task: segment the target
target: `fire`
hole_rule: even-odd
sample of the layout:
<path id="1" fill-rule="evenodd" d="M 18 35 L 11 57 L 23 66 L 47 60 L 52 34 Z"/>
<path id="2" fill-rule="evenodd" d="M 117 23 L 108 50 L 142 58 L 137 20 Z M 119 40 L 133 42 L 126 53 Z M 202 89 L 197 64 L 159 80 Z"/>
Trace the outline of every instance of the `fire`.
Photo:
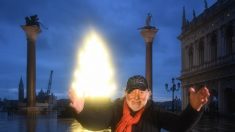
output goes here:
<path id="1" fill-rule="evenodd" d="M 116 88 L 114 67 L 112 61 L 112 59 L 105 42 L 102 39 L 95 31 L 91 31 L 91 32 L 87 34 L 84 40 L 82 47 L 79 49 L 77 59 L 77 66 L 75 70 L 71 88 L 75 89 L 77 95 L 81 97 L 110 97 L 113 95 Z"/>

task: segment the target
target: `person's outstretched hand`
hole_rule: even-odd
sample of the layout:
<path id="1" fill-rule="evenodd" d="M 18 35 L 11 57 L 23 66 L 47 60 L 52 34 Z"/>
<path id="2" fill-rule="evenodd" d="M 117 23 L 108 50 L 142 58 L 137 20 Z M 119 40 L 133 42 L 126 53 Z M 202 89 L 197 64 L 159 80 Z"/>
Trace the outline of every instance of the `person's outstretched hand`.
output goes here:
<path id="1" fill-rule="evenodd" d="M 198 111 L 200 111 L 203 106 L 208 102 L 208 97 L 210 96 L 209 89 L 208 91 L 207 87 L 204 87 L 200 89 L 196 92 L 194 88 L 191 87 L 189 90 L 190 94 L 190 103 L 193 108 Z"/>
<path id="2" fill-rule="evenodd" d="M 71 103 L 70 104 L 71 107 L 75 109 L 77 113 L 79 113 L 83 110 L 84 106 L 84 97 L 78 96 L 75 91 L 75 90 L 71 88 L 72 89 L 69 89 L 68 95 Z"/>

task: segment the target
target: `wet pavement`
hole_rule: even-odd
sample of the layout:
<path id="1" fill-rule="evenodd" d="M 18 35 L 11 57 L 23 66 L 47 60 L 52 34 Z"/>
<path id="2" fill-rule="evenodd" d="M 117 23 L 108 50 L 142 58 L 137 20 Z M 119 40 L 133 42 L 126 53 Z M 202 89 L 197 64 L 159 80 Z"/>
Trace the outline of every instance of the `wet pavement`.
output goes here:
<path id="1" fill-rule="evenodd" d="M 192 132 L 235 132 L 235 116 L 224 117 L 208 116 L 203 116 L 198 123 L 191 131 Z M 169 132 L 166 130 L 162 129 L 161 132 Z"/>
<path id="2" fill-rule="evenodd" d="M 192 131 L 193 132 L 235 132 L 235 118 L 234 116 L 224 117 L 207 116 L 203 116 L 199 122 L 194 128 Z"/>
<path id="3" fill-rule="evenodd" d="M 38 115 L 38 116 L 34 118 L 30 118 L 23 116 L 17 115 L 13 115 L 9 116 L 5 113 L 0 113 L 0 132 L 26 132 L 24 131 L 31 132 L 82 132 L 92 132 L 83 129 L 80 124 L 73 119 L 57 119 L 55 114 L 43 115 Z M 203 116 L 199 122 L 193 129 L 191 132 L 235 132 L 235 117 L 229 116 L 229 118 L 219 117 L 211 116 L 213 117 L 207 116 Z M 110 132 L 110 130 L 106 130 L 104 131 L 98 131 L 101 132 Z M 161 132 L 168 132 L 165 130 L 161 130 Z"/>

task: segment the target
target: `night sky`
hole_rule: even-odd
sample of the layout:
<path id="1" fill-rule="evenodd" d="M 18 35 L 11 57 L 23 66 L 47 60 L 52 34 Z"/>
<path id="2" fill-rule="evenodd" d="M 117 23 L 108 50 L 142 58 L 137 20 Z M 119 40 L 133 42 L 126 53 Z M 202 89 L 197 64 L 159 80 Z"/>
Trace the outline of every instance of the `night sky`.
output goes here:
<path id="1" fill-rule="evenodd" d="M 94 27 L 106 41 L 112 55 L 113 61 L 115 66 L 118 89 L 116 97 L 121 96 L 125 87 L 127 79 L 131 76 L 137 74 L 145 75 L 145 44 L 138 28 L 144 26 L 146 17 L 149 11 L 152 15 L 151 25 L 156 26 L 159 30 L 155 38 L 153 45 L 153 95 L 155 100 L 162 101 L 171 99 L 171 93 L 167 93 L 165 89 L 165 83 L 171 83 L 171 77 L 180 77 L 181 63 L 181 59 L 180 42 L 177 38 L 181 32 L 182 14 L 182 9 L 185 5 L 187 19 L 191 21 L 193 14 L 193 8 L 198 16 L 204 9 L 204 0 L 71 0 L 67 1 L 63 0 L 1 0 L 0 3 L 0 92 L 0 98 L 18 99 L 18 83 L 22 76 L 26 90 L 26 65 L 27 43 L 25 34 L 20 26 L 25 24 L 25 17 L 37 14 L 39 17 L 39 21 L 44 25 L 41 25 L 42 32 L 38 37 L 36 44 L 36 56 L 37 60 L 36 65 L 37 78 L 36 83 L 36 90 L 47 90 L 50 70 L 54 70 L 52 85 L 52 92 L 59 98 L 67 98 L 67 91 L 70 85 L 73 74 L 78 48 L 86 32 L 90 27 Z M 207 0 L 209 7 L 217 0 Z M 180 97 L 180 91 L 176 94 Z"/>

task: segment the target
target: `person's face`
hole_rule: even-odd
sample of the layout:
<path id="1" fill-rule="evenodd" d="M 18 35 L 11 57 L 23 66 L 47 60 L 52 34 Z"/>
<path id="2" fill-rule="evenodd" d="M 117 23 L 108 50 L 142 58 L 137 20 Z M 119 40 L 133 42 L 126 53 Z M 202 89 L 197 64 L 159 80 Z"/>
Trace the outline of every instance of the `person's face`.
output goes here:
<path id="1" fill-rule="evenodd" d="M 126 92 L 125 94 L 126 98 L 126 101 L 129 107 L 132 111 L 137 111 L 143 108 L 146 104 L 150 96 L 151 92 L 147 89 L 144 91 L 137 89 L 135 89 L 129 93 Z"/>

